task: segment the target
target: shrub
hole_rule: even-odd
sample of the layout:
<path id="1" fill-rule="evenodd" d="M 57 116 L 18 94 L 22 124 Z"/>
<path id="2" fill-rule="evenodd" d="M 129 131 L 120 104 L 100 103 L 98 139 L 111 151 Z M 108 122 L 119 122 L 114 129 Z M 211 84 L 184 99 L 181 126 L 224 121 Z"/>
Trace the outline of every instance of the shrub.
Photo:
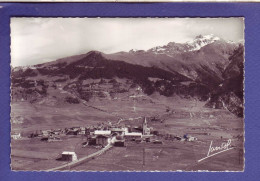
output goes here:
<path id="1" fill-rule="evenodd" d="M 78 98 L 69 97 L 69 96 L 65 98 L 65 101 L 71 104 L 79 104 L 79 102 Z"/>

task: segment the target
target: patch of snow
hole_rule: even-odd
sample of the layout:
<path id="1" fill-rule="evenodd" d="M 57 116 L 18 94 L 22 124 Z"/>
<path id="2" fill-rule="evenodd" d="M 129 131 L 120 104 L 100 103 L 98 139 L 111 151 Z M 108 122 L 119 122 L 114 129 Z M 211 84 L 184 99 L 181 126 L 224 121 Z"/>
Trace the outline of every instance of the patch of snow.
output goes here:
<path id="1" fill-rule="evenodd" d="M 165 49 L 166 48 L 159 47 L 155 50 L 160 51 L 164 51 Z"/>
<path id="2" fill-rule="evenodd" d="M 218 37 L 216 37 L 212 34 L 209 35 L 201 36 L 196 37 L 194 40 L 186 42 L 188 46 L 190 46 L 191 47 L 189 51 L 195 51 L 200 49 L 205 46 L 221 39 Z"/>
<path id="3" fill-rule="evenodd" d="M 227 43 L 232 44 L 236 44 L 236 42 L 229 40 L 228 39 Z"/>
<path id="4" fill-rule="evenodd" d="M 163 79 L 151 77 L 148 77 L 148 80 L 154 82 L 158 81 L 163 80 Z"/>

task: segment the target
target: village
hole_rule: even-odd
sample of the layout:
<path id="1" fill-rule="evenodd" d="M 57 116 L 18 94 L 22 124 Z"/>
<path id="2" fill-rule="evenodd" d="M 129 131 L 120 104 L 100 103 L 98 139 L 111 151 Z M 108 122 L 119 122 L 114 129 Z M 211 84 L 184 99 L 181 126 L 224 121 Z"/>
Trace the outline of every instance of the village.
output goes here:
<path id="1" fill-rule="evenodd" d="M 28 135 L 29 139 L 39 138 L 40 141 L 45 142 L 60 142 L 64 138 L 68 136 L 82 137 L 82 143 L 80 143 L 82 148 L 93 147 L 99 148 L 103 148 L 108 145 L 111 145 L 115 147 L 126 147 L 130 144 L 141 144 L 145 143 L 158 144 L 164 144 L 163 140 L 167 140 L 190 141 L 194 141 L 198 139 L 187 134 L 180 136 L 168 134 L 164 135 L 159 133 L 159 131 L 149 127 L 148 122 L 152 122 L 154 118 L 139 117 L 136 122 L 141 124 L 136 126 L 126 125 L 122 124 L 123 120 L 119 120 L 116 124 L 112 124 L 109 120 L 107 123 L 102 123 L 95 126 L 75 127 L 60 129 L 38 130 Z M 64 150 L 61 154 L 56 160 L 71 161 L 73 162 L 78 160 L 75 152 Z M 21 135 L 11 135 L 14 140 L 21 139 Z"/>

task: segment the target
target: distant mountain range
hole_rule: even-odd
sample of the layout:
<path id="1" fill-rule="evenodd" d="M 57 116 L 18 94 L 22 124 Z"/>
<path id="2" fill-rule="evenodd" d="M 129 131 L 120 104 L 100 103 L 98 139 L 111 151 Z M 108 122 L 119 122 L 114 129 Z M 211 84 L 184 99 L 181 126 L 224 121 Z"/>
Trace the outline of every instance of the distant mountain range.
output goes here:
<path id="1" fill-rule="evenodd" d="M 121 89 L 125 91 L 130 91 L 131 87 L 140 86 L 145 94 L 150 95 L 157 92 L 165 96 L 170 96 L 179 95 L 185 98 L 193 97 L 204 101 L 208 100 L 206 106 L 216 108 L 225 108 L 239 116 L 243 116 L 243 91 L 244 49 L 242 44 L 226 41 L 213 35 L 199 35 L 192 41 L 184 43 L 179 43 L 171 42 L 164 46 L 157 46 L 146 51 L 142 50 L 131 50 L 128 52 L 119 52 L 111 54 L 107 54 L 96 51 L 92 51 L 85 54 L 64 58 L 51 62 L 25 67 L 17 67 L 12 69 L 12 97 L 26 97 L 31 101 L 40 96 L 46 96 L 48 93 L 48 85 L 54 86 L 57 81 L 63 82 L 65 88 L 69 89 L 70 85 L 74 82 L 77 88 L 73 90 L 78 95 L 84 98 L 88 95 L 86 100 L 89 101 L 94 95 L 90 88 L 83 84 L 85 80 L 92 79 L 100 79 L 99 84 L 106 83 L 115 84 L 115 79 L 123 79 L 127 81 L 121 85 Z M 38 86 L 38 80 L 44 81 L 41 90 Z"/>
<path id="2" fill-rule="evenodd" d="M 198 81 L 209 84 L 213 84 L 220 83 L 223 79 L 222 74 L 223 72 L 230 62 L 228 58 L 232 55 L 233 51 L 240 45 L 238 44 L 224 41 L 224 40 L 219 38 L 212 35 L 203 36 L 199 35 L 194 40 L 183 44 L 171 42 L 164 46 L 152 48 L 147 51 L 139 50 L 132 50 L 129 52 L 121 52 L 113 54 L 105 55 L 104 53 L 104 57 L 113 60 L 119 60 L 124 61 L 128 63 L 140 65 L 147 67 L 157 67 L 165 70 L 171 72 L 177 72 L 195 81 Z"/>

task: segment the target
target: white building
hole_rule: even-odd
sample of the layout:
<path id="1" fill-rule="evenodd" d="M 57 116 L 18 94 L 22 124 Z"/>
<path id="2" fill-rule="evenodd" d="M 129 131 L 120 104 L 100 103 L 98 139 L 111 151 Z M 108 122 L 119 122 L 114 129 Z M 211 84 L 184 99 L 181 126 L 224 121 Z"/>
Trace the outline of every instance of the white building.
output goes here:
<path id="1" fill-rule="evenodd" d="M 95 130 L 94 133 L 94 135 L 102 135 L 107 136 L 111 135 L 111 130 Z"/>
<path id="2" fill-rule="evenodd" d="M 19 133 L 15 134 L 13 134 L 12 133 L 11 138 L 16 140 L 21 138 L 21 134 Z"/>
<path id="3" fill-rule="evenodd" d="M 65 161 L 77 161 L 77 159 L 78 161 L 77 156 L 75 152 L 64 151 L 63 153 L 62 151 L 62 158 L 61 159 Z"/>
<path id="4" fill-rule="evenodd" d="M 78 134 L 83 135 L 87 134 L 86 133 L 86 128 L 84 127 L 80 127 L 80 129 L 78 133 Z"/>

